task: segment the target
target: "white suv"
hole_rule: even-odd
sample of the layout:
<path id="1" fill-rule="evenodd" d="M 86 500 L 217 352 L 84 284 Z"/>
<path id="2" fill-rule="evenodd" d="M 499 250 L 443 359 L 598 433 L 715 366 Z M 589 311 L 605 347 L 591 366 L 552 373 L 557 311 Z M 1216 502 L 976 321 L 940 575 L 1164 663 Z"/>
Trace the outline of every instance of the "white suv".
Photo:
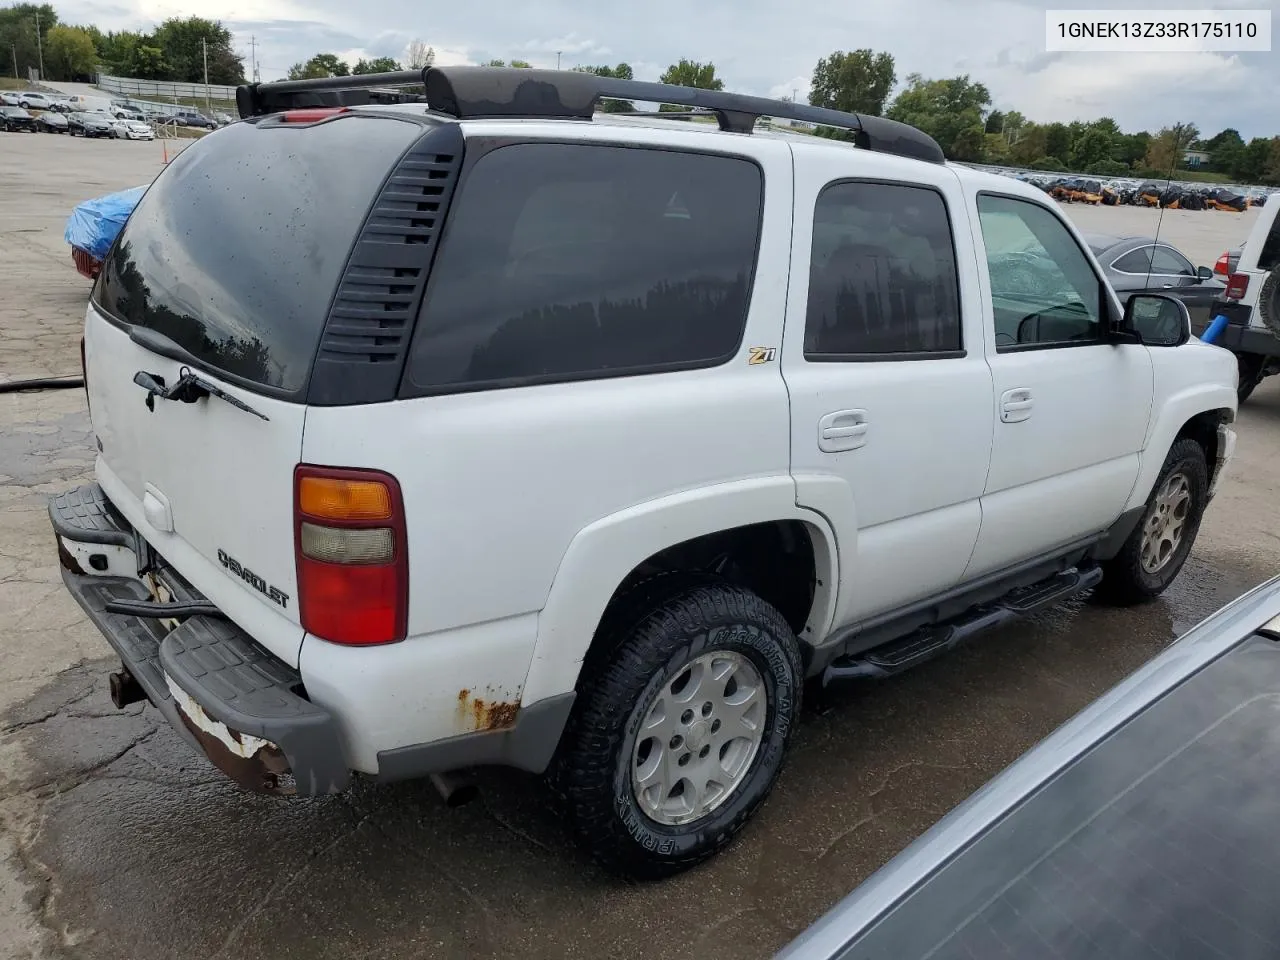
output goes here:
<path id="1" fill-rule="evenodd" d="M 1268 376 L 1280 373 L 1280 193 L 1273 193 L 1262 206 L 1244 245 L 1236 251 L 1228 251 L 1229 274 L 1223 300 L 1216 302 L 1210 316 L 1223 315 L 1229 321 L 1215 342 L 1232 351 L 1237 356 L 1239 372 L 1239 400 L 1242 404 L 1261 381 Z M 1232 253 L 1236 256 L 1234 264 L 1229 263 Z"/>
<path id="2" fill-rule="evenodd" d="M 1175 299 L 1142 295 L 1123 312 L 1080 236 L 1038 189 L 946 163 L 933 140 L 903 124 L 760 99 L 551 71 L 437 67 L 417 76 L 429 103 L 371 104 L 400 74 L 246 86 L 237 122 L 181 152 L 151 185 L 107 257 L 86 316 L 87 393 L 99 451 L 94 484 L 55 498 L 50 509 L 67 585 L 124 661 L 111 683 L 119 705 L 147 698 L 222 769 L 250 788 L 307 795 L 345 789 L 353 773 L 389 781 L 492 763 L 549 772 L 584 843 L 611 869 L 637 878 L 675 872 L 721 849 L 767 797 L 798 719 L 805 681 L 894 674 L 949 648 L 975 632 L 1089 588 L 1122 603 L 1154 597 L 1178 574 L 1234 443 L 1235 365 L 1229 353 L 1190 339 L 1186 309 Z M 694 105 L 710 112 L 680 120 L 592 113 L 599 97 Z M 854 142 L 750 131 L 762 113 L 848 128 Z"/>

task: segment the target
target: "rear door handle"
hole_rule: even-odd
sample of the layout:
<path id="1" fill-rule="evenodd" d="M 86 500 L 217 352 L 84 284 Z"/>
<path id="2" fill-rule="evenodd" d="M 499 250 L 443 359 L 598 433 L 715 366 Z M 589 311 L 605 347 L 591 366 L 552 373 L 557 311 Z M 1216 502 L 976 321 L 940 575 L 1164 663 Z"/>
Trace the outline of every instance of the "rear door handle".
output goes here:
<path id="1" fill-rule="evenodd" d="M 1002 422 L 1009 423 L 1024 421 L 1030 418 L 1035 401 L 1029 388 L 1016 388 L 1004 392 L 1001 397 L 1000 414 Z"/>
<path id="2" fill-rule="evenodd" d="M 820 418 L 819 423 L 818 447 L 826 452 L 840 452 L 860 448 L 866 444 L 869 426 L 867 411 L 863 409 L 852 409 L 829 413 Z"/>

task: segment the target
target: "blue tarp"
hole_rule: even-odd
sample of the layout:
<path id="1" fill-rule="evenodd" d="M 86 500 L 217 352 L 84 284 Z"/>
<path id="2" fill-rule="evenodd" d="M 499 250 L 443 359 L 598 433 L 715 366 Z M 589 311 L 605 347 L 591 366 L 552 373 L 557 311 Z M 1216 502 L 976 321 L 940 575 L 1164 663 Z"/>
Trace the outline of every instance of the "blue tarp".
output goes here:
<path id="1" fill-rule="evenodd" d="M 85 251 L 98 260 L 102 260 L 147 188 L 145 185 L 91 199 L 77 205 L 68 220 L 64 236 L 67 243 Z"/>

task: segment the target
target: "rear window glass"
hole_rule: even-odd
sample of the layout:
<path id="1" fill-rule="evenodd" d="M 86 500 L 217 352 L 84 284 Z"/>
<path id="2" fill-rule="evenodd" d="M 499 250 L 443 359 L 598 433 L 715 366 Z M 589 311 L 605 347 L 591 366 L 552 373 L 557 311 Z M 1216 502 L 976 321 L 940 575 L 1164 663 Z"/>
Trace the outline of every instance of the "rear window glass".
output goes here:
<path id="1" fill-rule="evenodd" d="M 95 301 L 109 316 L 164 334 L 211 368 L 256 384 L 296 393 L 305 386 L 335 287 L 364 218 L 387 173 L 422 130 L 418 124 L 390 119 L 348 117 L 304 128 L 244 123 L 231 125 L 177 155 L 132 213 L 104 267 L 95 291 Z"/>
<path id="2" fill-rule="evenodd" d="M 635 148 L 555 144 L 518 144 L 495 149 L 476 162 L 452 211 L 415 335 L 408 378 L 417 391 L 435 392 L 703 366 L 725 361 L 737 352 L 744 327 L 760 225 L 762 175 L 756 164 L 737 158 Z"/>

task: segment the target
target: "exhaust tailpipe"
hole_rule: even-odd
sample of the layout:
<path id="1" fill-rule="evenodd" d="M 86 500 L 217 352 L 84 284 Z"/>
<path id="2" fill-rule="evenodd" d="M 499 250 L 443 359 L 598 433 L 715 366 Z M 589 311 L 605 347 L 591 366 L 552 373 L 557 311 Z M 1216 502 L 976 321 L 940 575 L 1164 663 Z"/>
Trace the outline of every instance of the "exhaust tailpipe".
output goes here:
<path id="1" fill-rule="evenodd" d="M 429 778 L 439 793 L 446 806 L 452 808 L 460 807 L 471 802 L 477 798 L 479 794 L 478 788 L 474 780 L 455 772 L 431 774 Z"/>
<path id="2" fill-rule="evenodd" d="M 123 709 L 130 705 L 147 699 L 147 695 L 135 678 L 128 670 L 122 667 L 120 671 L 109 674 L 109 683 L 110 695 L 112 702 L 117 709 Z"/>

